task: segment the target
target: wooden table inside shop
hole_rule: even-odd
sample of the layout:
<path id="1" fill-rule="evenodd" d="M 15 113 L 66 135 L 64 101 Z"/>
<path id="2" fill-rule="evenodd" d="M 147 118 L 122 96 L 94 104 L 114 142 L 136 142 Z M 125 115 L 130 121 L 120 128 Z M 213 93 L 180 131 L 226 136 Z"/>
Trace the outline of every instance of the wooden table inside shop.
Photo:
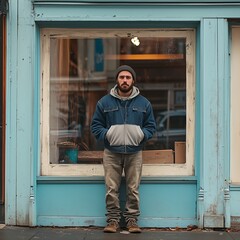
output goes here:
<path id="1" fill-rule="evenodd" d="M 102 164 L 103 158 L 103 151 L 79 151 L 78 156 L 78 163 L 83 164 Z"/>
<path id="2" fill-rule="evenodd" d="M 146 164 L 170 164 L 174 163 L 174 155 L 173 150 L 169 149 L 170 150 L 149 150 L 143 151 L 143 163 Z M 102 164 L 103 158 L 103 151 L 79 151 L 78 158 L 78 163 L 81 164 Z"/>

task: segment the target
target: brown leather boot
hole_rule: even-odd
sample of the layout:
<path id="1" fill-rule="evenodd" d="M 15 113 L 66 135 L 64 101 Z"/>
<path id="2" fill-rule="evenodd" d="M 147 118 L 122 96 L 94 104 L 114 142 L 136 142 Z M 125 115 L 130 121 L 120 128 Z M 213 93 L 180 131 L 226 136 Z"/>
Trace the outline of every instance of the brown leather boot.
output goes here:
<path id="1" fill-rule="evenodd" d="M 138 225 L 136 220 L 132 218 L 128 220 L 127 224 L 127 228 L 130 233 L 141 233 L 141 230 Z"/>
<path id="2" fill-rule="evenodd" d="M 107 233 L 116 233 L 119 228 L 119 225 L 117 221 L 113 219 L 114 220 L 109 220 L 107 225 L 104 229 L 103 231 Z"/>

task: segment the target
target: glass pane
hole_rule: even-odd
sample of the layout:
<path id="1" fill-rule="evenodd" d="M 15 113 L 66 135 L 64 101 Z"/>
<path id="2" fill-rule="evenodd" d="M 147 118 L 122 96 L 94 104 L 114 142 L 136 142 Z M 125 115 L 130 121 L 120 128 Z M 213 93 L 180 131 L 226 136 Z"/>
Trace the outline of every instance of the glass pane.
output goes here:
<path id="1" fill-rule="evenodd" d="M 139 88 L 142 95 L 149 99 L 153 107 L 157 125 L 157 130 L 153 138 L 146 143 L 144 150 L 160 150 L 169 149 L 175 152 L 175 144 L 179 142 L 184 146 L 186 138 L 186 38 L 176 37 L 148 37 L 146 32 L 145 37 L 140 37 L 134 39 L 128 36 L 121 37 L 116 35 L 103 37 L 93 36 L 71 39 L 73 38 L 50 38 L 50 114 L 50 163 L 101 163 L 101 153 L 104 145 L 96 141 L 90 130 L 91 119 L 94 112 L 97 101 L 108 92 L 115 84 L 114 70 L 120 65 L 125 64 L 132 66 L 137 74 L 136 86 Z"/>

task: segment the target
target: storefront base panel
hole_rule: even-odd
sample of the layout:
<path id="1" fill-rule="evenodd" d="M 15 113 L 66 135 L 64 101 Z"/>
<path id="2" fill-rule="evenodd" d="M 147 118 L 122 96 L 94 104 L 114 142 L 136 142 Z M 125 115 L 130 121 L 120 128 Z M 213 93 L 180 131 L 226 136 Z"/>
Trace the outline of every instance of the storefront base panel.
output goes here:
<path id="1" fill-rule="evenodd" d="M 231 213 L 231 227 L 235 228 L 240 229 L 240 210 L 239 206 L 240 200 L 240 186 L 239 185 L 235 185 L 230 186 L 230 188 L 231 192 L 230 193 Z"/>
<path id="2" fill-rule="evenodd" d="M 39 184 L 37 190 L 37 210 L 36 223 L 40 226 L 103 226 L 106 224 L 105 209 L 105 186 L 103 182 L 101 183 L 77 183 L 71 184 L 55 183 Z M 143 227 L 186 227 L 189 225 L 196 225 L 196 213 L 197 205 L 196 196 L 197 196 L 195 183 L 190 184 L 178 183 L 143 183 L 140 188 L 141 210 L 141 215 L 139 219 L 139 224 Z M 125 201 L 125 187 L 123 183 L 120 190 L 120 204 L 122 209 L 124 209 Z"/>
<path id="3" fill-rule="evenodd" d="M 231 219 L 231 228 L 234 229 L 240 230 L 240 216 L 232 216 Z"/>
<path id="4" fill-rule="evenodd" d="M 240 218 L 240 210 L 239 206 L 240 200 L 240 190 L 239 188 L 237 189 L 231 190 L 230 195 L 231 211 L 231 216 L 239 216 Z"/>
<path id="5" fill-rule="evenodd" d="M 39 226 L 57 226 L 72 227 L 97 226 L 102 227 L 106 225 L 106 218 L 104 217 L 74 217 L 68 216 L 70 217 L 62 216 L 55 217 L 43 216 L 39 216 L 37 221 Z M 168 227 L 173 228 L 178 227 L 185 228 L 189 225 L 197 225 L 197 223 L 196 219 L 168 218 L 142 218 L 140 217 L 138 222 L 141 227 L 152 228 L 152 227 L 157 228 L 166 228 Z M 120 225 L 124 226 L 124 222 Z"/>

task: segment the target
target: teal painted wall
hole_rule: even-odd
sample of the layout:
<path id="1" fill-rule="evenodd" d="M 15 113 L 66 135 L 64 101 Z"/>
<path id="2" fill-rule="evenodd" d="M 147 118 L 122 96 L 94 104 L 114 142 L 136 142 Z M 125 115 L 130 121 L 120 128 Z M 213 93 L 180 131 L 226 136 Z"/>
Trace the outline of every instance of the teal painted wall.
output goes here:
<path id="1" fill-rule="evenodd" d="M 57 5 L 39 4 L 36 3 L 35 8 L 35 20 L 40 24 L 45 24 L 47 23 L 51 25 L 55 22 L 63 23 L 67 25 L 77 26 L 78 22 L 87 21 L 93 22 L 94 21 L 108 21 L 112 22 L 117 21 L 121 21 L 125 22 L 128 21 L 132 22 L 141 21 L 160 21 L 159 24 L 164 26 L 164 21 L 199 21 L 204 18 L 238 18 L 240 13 L 240 8 L 235 6 L 211 6 L 201 5 L 197 6 L 191 5 L 164 5 L 156 6 L 135 4 L 121 5 L 106 5 L 96 4 L 96 8 L 91 5 L 74 5 L 61 4 Z"/>
<path id="2" fill-rule="evenodd" d="M 240 191 L 239 187 L 235 188 L 237 187 L 233 187 L 231 190 L 231 206 L 235 206 L 236 207 L 231 208 L 231 216 L 233 217 L 240 216 L 240 208 L 238 207 L 237 207 L 239 204 L 240 200 L 240 196 L 239 191 Z"/>
<path id="3" fill-rule="evenodd" d="M 240 218 L 238 203 L 240 196 L 239 189 L 229 190 L 229 166 L 230 162 L 229 151 L 229 99 L 230 95 L 229 56 L 229 25 L 226 18 L 240 18 L 240 1 L 231 1 L 235 3 L 213 5 L 203 4 L 181 4 L 181 0 L 173 4 L 162 4 L 160 0 L 156 5 L 126 4 L 111 4 L 107 5 L 95 4 L 88 5 L 76 0 L 74 5 L 67 1 L 52 1 L 10 0 L 7 18 L 7 110 L 6 155 L 6 223 L 13 225 L 45 225 L 64 226 L 105 225 L 104 185 L 102 181 L 91 180 L 87 183 L 76 178 L 67 179 L 59 177 L 45 181 L 39 177 L 40 158 L 39 139 L 40 83 L 39 68 L 40 64 L 39 55 L 39 28 L 44 27 L 173 27 L 195 27 L 197 31 L 196 109 L 195 176 L 194 181 L 188 177 L 157 179 L 155 183 L 150 179 L 145 179 L 141 186 L 141 209 L 142 213 L 140 221 L 141 226 L 150 227 L 173 227 L 178 226 L 185 227 L 189 224 L 196 224 L 201 227 L 208 226 L 218 226 L 221 216 L 225 216 L 225 226 L 230 227 L 231 217 Z M 124 203 L 124 193 L 121 201 Z M 189 2 L 196 3 L 196 1 L 184 1 Z M 201 1 L 207 3 L 210 1 Z M 216 1 L 222 3 L 225 1 Z"/>
<path id="4" fill-rule="evenodd" d="M 39 225 L 48 226 L 62 225 L 67 226 L 86 226 L 90 225 L 99 226 L 104 226 L 106 221 L 105 216 L 105 188 L 104 183 L 86 183 L 84 184 L 79 182 L 74 184 L 69 183 L 61 184 L 57 183 L 53 184 L 39 184 L 37 188 L 38 196 L 38 202 L 37 213 L 38 219 L 37 221 Z M 185 227 L 191 224 L 196 224 L 196 193 L 197 195 L 196 183 L 187 184 L 179 183 L 172 184 L 168 183 L 158 183 L 146 184 L 142 183 L 140 188 L 141 210 L 141 216 L 139 219 L 139 224 L 146 227 L 176 227 L 174 226 Z M 120 193 L 120 200 L 122 208 L 124 210 L 125 198 L 125 187 L 123 183 Z"/>

